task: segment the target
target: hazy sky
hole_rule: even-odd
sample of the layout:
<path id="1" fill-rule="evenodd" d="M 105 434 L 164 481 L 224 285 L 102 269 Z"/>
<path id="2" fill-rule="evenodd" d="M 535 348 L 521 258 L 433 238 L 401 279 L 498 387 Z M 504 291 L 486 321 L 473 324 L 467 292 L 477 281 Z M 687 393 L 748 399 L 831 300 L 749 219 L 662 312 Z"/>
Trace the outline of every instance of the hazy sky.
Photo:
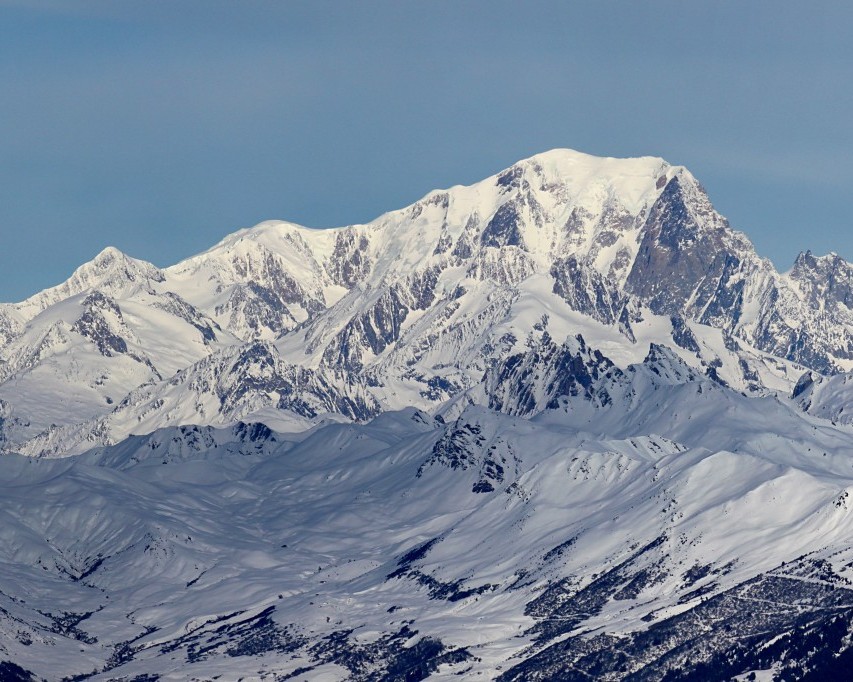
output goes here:
<path id="1" fill-rule="evenodd" d="M 229 232 L 275 217 L 317 227 L 362 222 L 415 201 L 431 189 L 476 181 L 534 153 L 561 146 L 608 156 L 657 155 L 689 168 L 705 186 L 718 209 L 784 271 L 799 250 L 834 251 L 853 258 L 849 197 L 853 179 L 853 40 L 853 4 L 840 2 L 537 2 L 463 1 L 326 2 L 63 0 L 0 1 L 0 300 L 18 300 L 61 280 L 108 244 L 164 267 L 212 245 Z"/>

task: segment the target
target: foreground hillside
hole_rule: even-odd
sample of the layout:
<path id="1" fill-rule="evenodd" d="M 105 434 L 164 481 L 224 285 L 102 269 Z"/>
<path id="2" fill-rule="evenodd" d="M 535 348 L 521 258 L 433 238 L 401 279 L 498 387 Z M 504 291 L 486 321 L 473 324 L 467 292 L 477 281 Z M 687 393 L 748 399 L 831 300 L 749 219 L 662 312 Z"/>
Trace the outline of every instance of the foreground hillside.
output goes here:
<path id="1" fill-rule="evenodd" d="M 641 364 L 603 374 L 590 388 L 529 420 L 472 406 L 447 423 L 414 409 L 383 414 L 366 425 L 328 424 L 298 435 L 280 435 L 263 426 L 239 424 L 227 430 L 181 426 L 63 460 L 6 456 L 0 462 L 4 541 L 0 547 L 0 657 L 43 679 L 212 679 L 393 680 L 440 679 L 722 679 L 756 670 L 794 680 L 850 668 L 853 615 L 853 516 L 850 511 L 853 431 L 811 417 L 774 398 L 747 398 L 695 373 L 668 350 L 658 347 Z"/>

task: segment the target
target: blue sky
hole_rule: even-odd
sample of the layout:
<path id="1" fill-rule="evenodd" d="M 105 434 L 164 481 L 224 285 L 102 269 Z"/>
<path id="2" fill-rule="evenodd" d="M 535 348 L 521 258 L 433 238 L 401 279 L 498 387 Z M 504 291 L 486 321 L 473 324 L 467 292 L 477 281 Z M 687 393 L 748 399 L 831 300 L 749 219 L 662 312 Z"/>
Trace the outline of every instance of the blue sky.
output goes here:
<path id="1" fill-rule="evenodd" d="M 108 244 L 163 267 L 208 247 L 230 232 L 273 217 L 319 227 L 361 222 L 410 203 L 433 188 L 473 182 L 537 152 L 561 146 L 606 156 L 657 155 L 690 168 L 705 186 L 718 209 L 784 271 L 802 249 L 853 256 L 848 197 L 853 180 L 852 5 L 845 3 L 734 2 L 543 2 L 459 1 L 385 2 L 135 1 L 0 0 L 0 300 L 15 301 L 60 281 Z"/>

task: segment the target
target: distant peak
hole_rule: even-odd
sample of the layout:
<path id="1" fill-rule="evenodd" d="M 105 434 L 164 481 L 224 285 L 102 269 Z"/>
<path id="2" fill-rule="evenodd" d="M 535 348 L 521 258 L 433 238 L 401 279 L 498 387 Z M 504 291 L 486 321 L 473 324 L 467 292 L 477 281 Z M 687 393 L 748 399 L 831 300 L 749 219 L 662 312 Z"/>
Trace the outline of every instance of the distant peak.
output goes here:
<path id="1" fill-rule="evenodd" d="M 809 249 L 798 254 L 795 260 L 795 267 L 805 267 L 835 266 L 848 262 L 836 252 L 831 251 L 824 255 L 820 256 L 816 255 Z"/>
<path id="2" fill-rule="evenodd" d="M 124 253 L 115 247 L 111 246 L 107 246 L 96 255 L 90 262 L 96 265 L 106 265 L 114 261 L 126 259 L 127 257 Z"/>
<path id="3" fill-rule="evenodd" d="M 78 268 L 77 272 L 85 272 L 104 273 L 119 269 L 135 272 L 144 273 L 146 277 L 159 278 L 155 273 L 159 270 L 154 265 L 146 261 L 132 258 L 114 246 L 108 246 L 103 249 L 91 260 L 85 263 Z"/>
<path id="4" fill-rule="evenodd" d="M 66 283 L 71 289 L 80 291 L 107 283 L 119 284 L 123 282 L 135 282 L 141 280 L 163 281 L 163 276 L 157 267 L 149 262 L 132 258 L 113 246 L 107 246 L 102 250 L 90 261 L 80 266 Z"/>

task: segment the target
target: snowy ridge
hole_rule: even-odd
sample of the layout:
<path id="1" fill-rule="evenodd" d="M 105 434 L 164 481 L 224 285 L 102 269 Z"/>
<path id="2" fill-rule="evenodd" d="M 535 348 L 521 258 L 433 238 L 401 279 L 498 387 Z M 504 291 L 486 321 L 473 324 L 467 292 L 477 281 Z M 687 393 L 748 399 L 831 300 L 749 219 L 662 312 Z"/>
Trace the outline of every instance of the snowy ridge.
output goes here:
<path id="1" fill-rule="evenodd" d="M 132 434 L 147 434 L 165 426 L 200 425 L 222 426 L 250 418 L 262 418 L 280 430 L 302 431 L 326 419 L 364 420 L 379 413 L 379 406 L 363 384 L 345 381 L 326 370 L 304 369 L 284 362 L 275 347 L 263 342 L 254 342 L 246 345 L 230 347 L 208 356 L 176 374 L 165 382 L 144 384 L 130 393 L 106 415 L 78 424 L 54 426 L 17 448 L 20 453 L 43 456 L 59 456 L 84 452 L 95 446 L 116 444 Z"/>
<path id="2" fill-rule="evenodd" d="M 847 373 L 826 378 L 810 371 L 804 373 L 792 391 L 791 397 L 803 411 L 834 423 L 850 425 L 853 421 L 853 374 Z"/>
<path id="3" fill-rule="evenodd" d="M 172 292 L 159 293 L 135 289 L 129 298 L 116 299 L 95 289 L 74 295 L 39 312 L 2 351 L 5 360 L 0 366 L 0 399 L 13 406 L 11 419 L 6 425 L 7 437 L 17 439 L 34 436 L 52 425 L 73 424 L 108 413 L 135 387 L 168 378 L 187 365 L 220 349 L 232 347 L 239 341 L 209 318 Z"/>

